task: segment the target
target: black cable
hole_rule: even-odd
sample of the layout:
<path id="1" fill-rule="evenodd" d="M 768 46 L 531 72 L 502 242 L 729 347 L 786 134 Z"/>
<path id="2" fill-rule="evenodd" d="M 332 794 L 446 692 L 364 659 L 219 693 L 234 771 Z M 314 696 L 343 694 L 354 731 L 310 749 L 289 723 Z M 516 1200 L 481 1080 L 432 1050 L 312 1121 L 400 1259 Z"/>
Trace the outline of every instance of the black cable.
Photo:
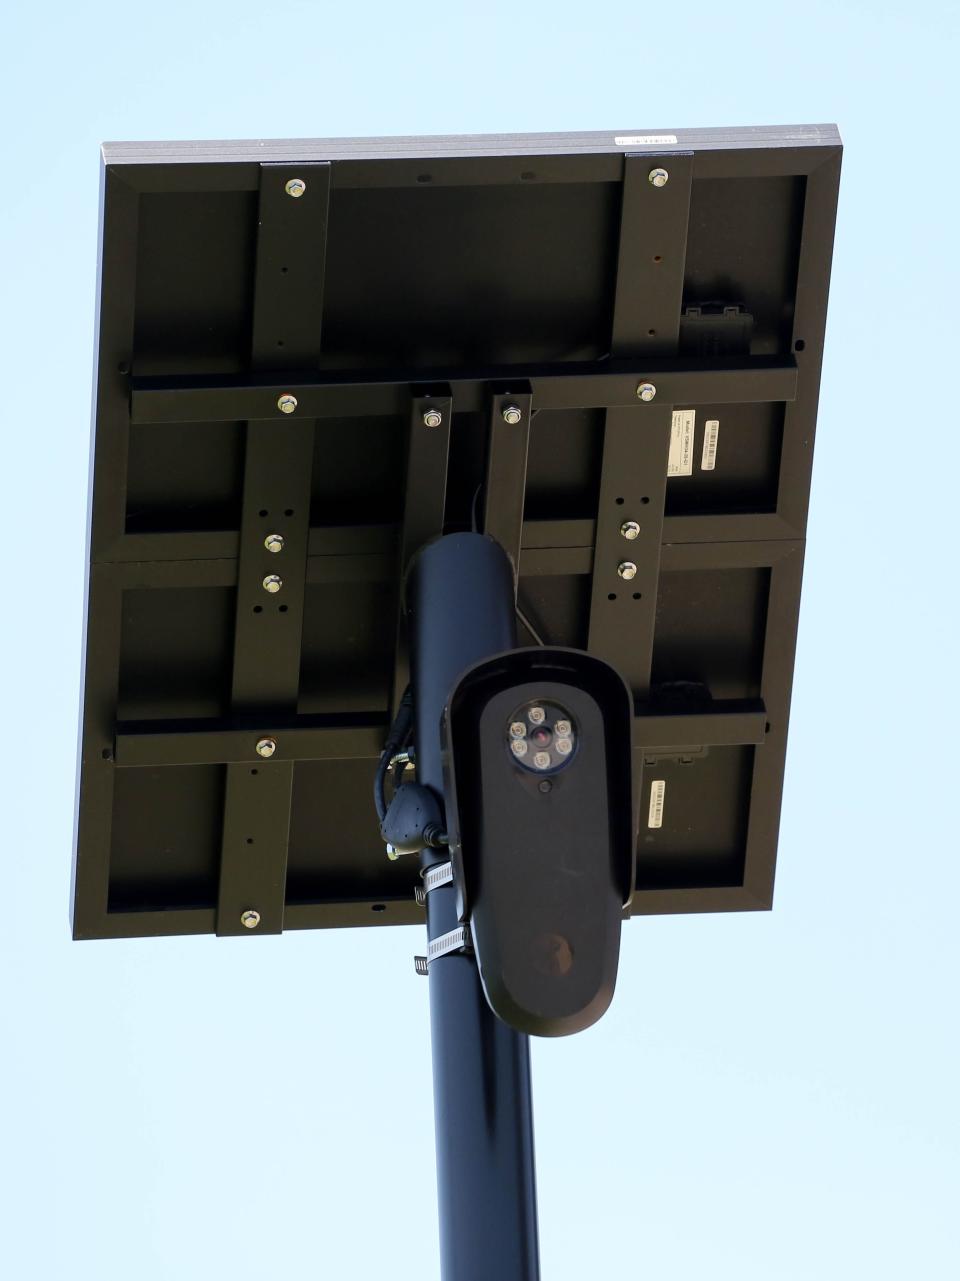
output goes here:
<path id="1" fill-rule="evenodd" d="M 374 800 L 379 821 L 383 822 L 387 809 L 385 794 L 385 782 L 391 759 L 403 749 L 410 734 L 413 723 L 413 702 L 412 689 L 408 685 L 401 699 L 396 716 L 388 734 L 387 739 L 380 757 L 374 781 Z"/>

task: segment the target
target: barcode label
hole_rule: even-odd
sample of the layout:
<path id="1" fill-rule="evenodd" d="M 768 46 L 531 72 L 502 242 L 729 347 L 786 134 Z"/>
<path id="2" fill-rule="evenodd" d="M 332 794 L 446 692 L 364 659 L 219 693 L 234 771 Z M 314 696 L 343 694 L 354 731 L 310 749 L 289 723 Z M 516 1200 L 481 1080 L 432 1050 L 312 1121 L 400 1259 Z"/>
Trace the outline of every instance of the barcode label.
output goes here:
<path id="1" fill-rule="evenodd" d="M 677 145 L 677 135 L 662 134 L 660 135 L 633 135 L 615 136 L 614 141 L 617 146 L 648 145 Z"/>
<path id="2" fill-rule="evenodd" d="M 662 828 L 665 786 L 665 780 L 652 780 L 648 816 L 648 828 Z"/>
<path id="3" fill-rule="evenodd" d="M 694 446 L 695 410 L 674 410 L 672 416 L 667 475 L 671 477 L 692 475 Z"/>
<path id="4" fill-rule="evenodd" d="M 705 424 L 701 464 L 702 470 L 711 470 L 715 469 L 719 425 L 719 420 L 707 420 Z"/>

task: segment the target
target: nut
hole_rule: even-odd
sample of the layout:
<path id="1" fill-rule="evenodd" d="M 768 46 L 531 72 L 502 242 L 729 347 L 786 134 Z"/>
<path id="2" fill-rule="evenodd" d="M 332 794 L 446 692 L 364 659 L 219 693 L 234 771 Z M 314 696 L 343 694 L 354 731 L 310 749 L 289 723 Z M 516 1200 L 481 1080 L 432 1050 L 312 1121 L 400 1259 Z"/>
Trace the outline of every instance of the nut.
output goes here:
<path id="1" fill-rule="evenodd" d="M 667 171 L 660 166 L 651 170 L 648 175 L 648 180 L 655 188 L 662 188 L 667 184 L 669 176 Z"/>

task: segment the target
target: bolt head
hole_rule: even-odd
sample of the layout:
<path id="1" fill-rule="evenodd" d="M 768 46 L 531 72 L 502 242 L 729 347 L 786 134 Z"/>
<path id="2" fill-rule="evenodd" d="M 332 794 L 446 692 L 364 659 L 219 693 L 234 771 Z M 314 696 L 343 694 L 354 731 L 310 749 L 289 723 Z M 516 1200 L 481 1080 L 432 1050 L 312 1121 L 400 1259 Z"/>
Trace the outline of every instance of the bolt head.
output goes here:
<path id="1" fill-rule="evenodd" d="M 648 175 L 648 180 L 655 188 L 662 188 L 667 184 L 669 176 L 667 171 L 663 167 L 658 167 L 651 170 Z"/>
<path id="2" fill-rule="evenodd" d="M 425 426 L 432 428 L 439 427 L 443 422 L 442 414 L 438 409 L 432 408 L 424 411 L 422 416 L 422 420 Z"/>
<path id="3" fill-rule="evenodd" d="M 628 561 L 624 561 L 619 564 L 617 570 L 619 576 L 623 579 L 629 581 L 635 577 L 638 571 L 638 567 L 635 563 Z"/>
<path id="4" fill-rule="evenodd" d="M 517 425 L 521 420 L 523 415 L 521 410 L 518 406 L 510 404 L 503 407 L 501 413 L 503 420 L 510 425 Z"/>
<path id="5" fill-rule="evenodd" d="M 289 414 L 294 412 L 298 405 L 297 399 L 293 394 L 286 393 L 278 397 L 277 406 L 280 411 L 285 414 Z"/>
<path id="6" fill-rule="evenodd" d="M 285 185 L 285 193 L 294 198 L 300 198 L 305 192 L 306 188 L 306 184 L 304 180 L 300 178 L 291 178 Z"/>
<path id="7" fill-rule="evenodd" d="M 267 759 L 273 756 L 277 749 L 277 741 L 272 738 L 266 737 L 259 740 L 256 744 L 255 750 L 260 757 Z"/>
<path id="8" fill-rule="evenodd" d="M 282 535 L 275 533 L 267 535 L 264 541 L 265 548 L 270 552 L 275 554 L 281 552 L 284 546 L 285 541 Z"/>
<path id="9" fill-rule="evenodd" d="M 261 921 L 261 916 L 259 912 L 252 909 L 247 909 L 241 915 L 240 920 L 242 925 L 246 928 L 251 930 L 257 928 Z"/>
<path id="10" fill-rule="evenodd" d="M 656 395 L 656 387 L 651 383 L 647 382 L 643 382 L 638 385 L 636 394 L 641 401 L 647 403 L 653 400 Z"/>
<path id="11" fill-rule="evenodd" d="M 639 524 L 635 521 L 630 520 L 622 523 L 620 528 L 620 532 L 623 538 L 630 541 L 634 540 L 639 536 L 640 530 Z"/>
<path id="12" fill-rule="evenodd" d="M 282 580 L 279 575 L 272 574 L 266 576 L 262 581 L 262 585 L 265 591 L 271 594 L 279 592 L 282 586 Z"/>

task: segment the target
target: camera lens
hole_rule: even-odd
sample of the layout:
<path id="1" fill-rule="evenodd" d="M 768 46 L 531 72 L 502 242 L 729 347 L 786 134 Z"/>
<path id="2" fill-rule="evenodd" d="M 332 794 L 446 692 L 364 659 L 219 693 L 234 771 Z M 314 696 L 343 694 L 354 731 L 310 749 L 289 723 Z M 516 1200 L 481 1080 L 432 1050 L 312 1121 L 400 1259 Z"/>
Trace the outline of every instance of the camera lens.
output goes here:
<path id="1" fill-rule="evenodd" d="M 514 762 L 525 772 L 552 774 L 569 765 L 576 753 L 578 731 L 572 716 L 568 710 L 547 700 L 539 700 L 517 709 L 505 726 L 507 743 Z"/>

